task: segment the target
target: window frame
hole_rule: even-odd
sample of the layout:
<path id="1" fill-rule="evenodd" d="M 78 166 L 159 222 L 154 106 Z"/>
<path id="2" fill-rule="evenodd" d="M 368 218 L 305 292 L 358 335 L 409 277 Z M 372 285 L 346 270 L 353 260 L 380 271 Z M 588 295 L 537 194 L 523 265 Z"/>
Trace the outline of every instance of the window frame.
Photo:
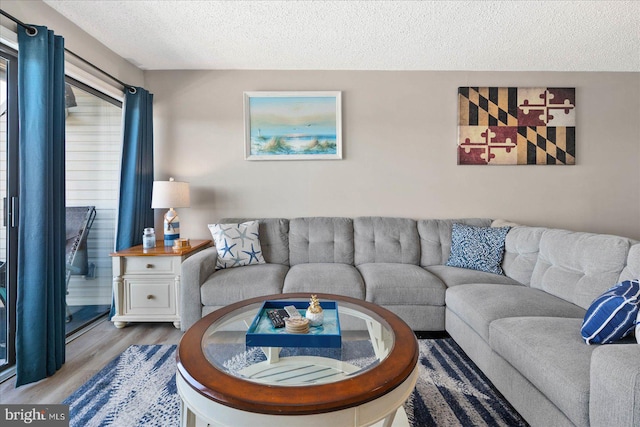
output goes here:
<path id="1" fill-rule="evenodd" d="M 6 243 L 8 248 L 13 248 L 13 250 L 7 250 L 5 263 L 6 267 L 6 289 L 7 293 L 6 306 L 6 318 L 1 320 L 7 322 L 6 339 L 6 363 L 0 367 L 0 382 L 7 373 L 10 375 L 15 367 L 16 360 L 15 341 L 17 278 L 17 258 L 18 254 L 17 247 L 18 239 L 17 212 L 7 210 L 12 205 L 11 200 L 17 200 L 19 189 L 18 181 L 19 177 L 18 150 L 18 113 L 17 52 L 7 46 L 0 44 L 0 55 L 7 63 L 7 96 L 6 105 L 7 129 L 6 133 L 7 137 L 6 180 L 7 184 L 6 193 L 6 205 L 2 208 L 6 219 Z"/>

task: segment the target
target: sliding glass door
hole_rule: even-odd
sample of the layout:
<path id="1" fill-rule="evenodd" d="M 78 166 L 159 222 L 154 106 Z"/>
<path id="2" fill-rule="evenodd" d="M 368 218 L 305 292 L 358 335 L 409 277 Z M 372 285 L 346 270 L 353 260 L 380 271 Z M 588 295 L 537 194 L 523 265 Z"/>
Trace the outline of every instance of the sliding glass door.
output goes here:
<path id="1" fill-rule="evenodd" d="M 112 279 L 110 253 L 114 248 L 115 222 L 117 209 L 121 143 L 122 103 L 67 76 L 66 93 L 66 171 L 67 251 L 65 258 L 67 265 L 67 335 L 74 333 L 97 317 L 108 313 L 110 307 Z M 17 53 L 4 45 L 0 45 L 0 381 L 9 372 L 8 368 L 15 365 L 15 317 L 17 276 L 18 184 Z"/>
<path id="2" fill-rule="evenodd" d="M 17 57 L 10 52 L 0 51 L 0 198 L 1 203 L 0 226 L 0 371 L 7 367 L 12 366 L 15 362 L 15 349 L 14 345 L 15 327 L 15 307 L 17 252 L 17 218 L 16 205 L 18 186 L 18 179 L 17 94 Z"/>
<path id="3" fill-rule="evenodd" d="M 66 88 L 66 177 L 67 239 L 77 239 L 77 245 L 67 244 L 70 249 L 67 255 L 68 272 L 67 289 L 67 334 L 72 333 L 98 317 L 107 313 L 110 309 L 112 282 L 112 268 L 109 254 L 114 249 L 115 221 L 117 209 L 121 143 L 122 103 L 98 91 L 68 77 Z"/>

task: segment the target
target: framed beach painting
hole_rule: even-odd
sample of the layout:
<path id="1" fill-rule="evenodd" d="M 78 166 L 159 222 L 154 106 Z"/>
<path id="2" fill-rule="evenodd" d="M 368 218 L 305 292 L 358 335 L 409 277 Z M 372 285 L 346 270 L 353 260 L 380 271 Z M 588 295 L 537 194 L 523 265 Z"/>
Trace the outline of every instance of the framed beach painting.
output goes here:
<path id="1" fill-rule="evenodd" d="M 244 92 L 245 160 L 311 160 L 342 159 L 341 110 L 341 91 L 311 91 L 299 92 L 281 91 L 277 92 Z"/>

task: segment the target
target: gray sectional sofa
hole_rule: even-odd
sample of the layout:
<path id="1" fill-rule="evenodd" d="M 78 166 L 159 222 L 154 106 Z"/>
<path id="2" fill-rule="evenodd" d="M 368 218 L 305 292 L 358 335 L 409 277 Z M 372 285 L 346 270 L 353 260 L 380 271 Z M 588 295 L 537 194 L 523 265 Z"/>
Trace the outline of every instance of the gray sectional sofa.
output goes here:
<path id="1" fill-rule="evenodd" d="M 447 331 L 524 418 L 534 426 L 640 426 L 640 345 L 632 338 L 617 344 L 587 346 L 581 338 L 580 327 L 587 308 L 594 299 L 619 281 L 640 278 L 640 244 L 627 238 L 536 227 L 514 226 L 507 234 L 501 275 L 468 269 L 446 266 L 451 246 L 451 231 L 453 222 L 484 227 L 492 225 L 491 219 L 423 220 L 378 217 L 342 218 L 261 219 L 259 232 L 265 264 L 215 270 L 217 253 L 213 247 L 189 257 L 183 264 L 181 295 L 182 328 L 186 329 L 209 312 L 246 298 L 284 292 L 334 293 L 360 298 L 380 305 L 399 315 L 416 331 Z M 230 218 L 219 221 L 223 223 L 243 222 L 247 219 Z"/>

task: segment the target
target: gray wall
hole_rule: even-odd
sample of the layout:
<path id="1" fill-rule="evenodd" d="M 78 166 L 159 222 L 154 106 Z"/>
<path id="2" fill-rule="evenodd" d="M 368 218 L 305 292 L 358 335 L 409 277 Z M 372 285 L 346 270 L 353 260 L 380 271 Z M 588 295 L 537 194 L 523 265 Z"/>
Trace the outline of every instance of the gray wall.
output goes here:
<path id="1" fill-rule="evenodd" d="M 640 239 L 640 73 L 618 73 L 339 71 L 145 71 L 147 88 L 154 93 L 154 115 L 156 180 L 170 177 L 191 182 L 192 207 L 180 209 L 182 237 L 208 238 L 207 224 L 226 216 L 335 216 L 382 215 L 427 218 L 481 217 L 502 218 L 521 223 L 623 235 Z M 456 166 L 457 86 L 524 86 L 575 87 L 577 94 L 577 164 L 573 166 Z M 344 160 L 327 161 L 282 161 L 254 162 L 244 160 L 243 91 L 259 90 L 342 90 Z M 156 217 L 159 226 L 161 212 Z"/>

